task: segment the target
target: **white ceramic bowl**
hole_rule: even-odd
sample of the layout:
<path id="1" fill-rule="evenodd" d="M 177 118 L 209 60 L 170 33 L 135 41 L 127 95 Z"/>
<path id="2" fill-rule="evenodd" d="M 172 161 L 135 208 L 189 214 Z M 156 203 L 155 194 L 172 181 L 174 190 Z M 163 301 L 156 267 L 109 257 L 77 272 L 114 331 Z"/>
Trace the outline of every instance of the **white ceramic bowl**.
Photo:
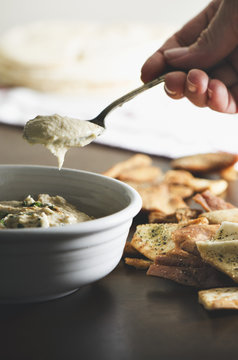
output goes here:
<path id="1" fill-rule="evenodd" d="M 133 218 L 139 211 L 141 207 L 141 198 L 135 190 L 121 182 L 98 174 L 82 171 L 67 169 L 59 170 L 53 167 L 14 165 L 1 165 L 0 170 L 0 200 L 20 200 L 29 194 L 34 195 L 41 193 L 48 193 L 52 195 L 61 195 L 74 204 L 82 211 L 95 217 L 97 219 L 82 223 L 60 227 L 13 229 L 0 230 L 0 302 L 31 302 L 48 300 L 66 295 L 109 274 L 116 266 L 120 260 Z"/>

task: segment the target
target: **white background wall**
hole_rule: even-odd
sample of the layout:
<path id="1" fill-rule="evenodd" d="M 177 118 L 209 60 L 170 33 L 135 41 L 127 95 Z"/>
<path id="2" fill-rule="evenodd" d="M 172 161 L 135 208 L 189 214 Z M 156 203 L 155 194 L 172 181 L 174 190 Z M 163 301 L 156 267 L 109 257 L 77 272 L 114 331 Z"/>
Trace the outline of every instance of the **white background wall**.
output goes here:
<path id="1" fill-rule="evenodd" d="M 51 19 L 64 19 L 100 21 L 112 22 L 119 21 L 137 21 L 172 24 L 179 27 L 204 7 L 208 4 L 209 0 L 118 0 L 119 1 L 111 0 L 0 0 L 0 32 L 14 25 L 36 20 Z"/>

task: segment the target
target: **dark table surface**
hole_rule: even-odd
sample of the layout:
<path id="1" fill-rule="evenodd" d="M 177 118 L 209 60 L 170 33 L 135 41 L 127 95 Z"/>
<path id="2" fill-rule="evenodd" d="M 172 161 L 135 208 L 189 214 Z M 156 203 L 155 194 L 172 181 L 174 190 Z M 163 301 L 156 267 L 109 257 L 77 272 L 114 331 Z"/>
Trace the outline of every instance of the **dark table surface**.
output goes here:
<path id="1" fill-rule="evenodd" d="M 238 359 L 238 311 L 228 311 L 207 312 L 197 301 L 197 290 L 174 283 L 168 280 L 146 276 L 145 272 L 126 267 L 122 260 L 114 271 L 103 279 L 79 290 L 73 294 L 60 299 L 42 303 L 14 305 L 0 305 L 0 359 L 48 360 L 75 359 L 135 360 L 170 359 Z M 23 164 L 56 165 L 56 159 L 42 146 L 30 146 L 22 138 L 22 129 L 0 125 L 0 164 Z M 72 149 L 66 156 L 64 167 L 102 172 L 115 163 L 128 158 L 133 152 L 92 144 L 82 149 Z M 232 183 L 227 196 L 234 203 L 238 204 L 237 183 Z M 165 170 L 169 168 L 169 161 L 163 158 L 153 157 L 154 162 Z"/>

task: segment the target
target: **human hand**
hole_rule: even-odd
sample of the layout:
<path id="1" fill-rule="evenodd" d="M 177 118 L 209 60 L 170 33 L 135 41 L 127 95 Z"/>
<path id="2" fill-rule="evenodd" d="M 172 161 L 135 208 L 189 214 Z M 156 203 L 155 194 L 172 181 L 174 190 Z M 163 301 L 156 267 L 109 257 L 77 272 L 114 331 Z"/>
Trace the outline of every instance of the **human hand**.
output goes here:
<path id="1" fill-rule="evenodd" d="M 165 91 L 172 99 L 179 99 L 185 96 L 195 105 L 201 107 L 207 106 L 216 111 L 226 113 L 238 113 L 238 0 L 214 0 L 199 14 L 185 25 L 183 28 L 166 41 L 164 45 L 149 58 L 142 67 L 141 74 L 141 79 L 145 83 L 168 71 L 171 72 L 165 76 Z M 187 72 L 179 71 L 173 71 L 174 70 L 184 70 Z"/>

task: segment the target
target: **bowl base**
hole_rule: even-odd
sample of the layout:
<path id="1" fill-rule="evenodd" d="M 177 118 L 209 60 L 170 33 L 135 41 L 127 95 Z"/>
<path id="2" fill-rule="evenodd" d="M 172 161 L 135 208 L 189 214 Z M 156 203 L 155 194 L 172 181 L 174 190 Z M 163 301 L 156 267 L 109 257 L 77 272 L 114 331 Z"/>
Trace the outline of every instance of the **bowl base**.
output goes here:
<path id="1" fill-rule="evenodd" d="M 78 290 L 78 288 L 66 292 L 52 295 L 51 295 L 31 297 L 24 297 L 6 298 L 1 298 L 0 296 L 0 304 L 16 304 L 33 303 L 44 302 L 53 300 L 70 295 Z"/>

